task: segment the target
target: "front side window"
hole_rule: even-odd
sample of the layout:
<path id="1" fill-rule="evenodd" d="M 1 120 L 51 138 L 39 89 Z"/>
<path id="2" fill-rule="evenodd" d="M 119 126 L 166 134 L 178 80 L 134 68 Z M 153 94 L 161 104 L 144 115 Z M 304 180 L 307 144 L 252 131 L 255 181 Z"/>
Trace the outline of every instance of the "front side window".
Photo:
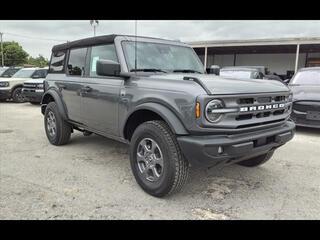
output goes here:
<path id="1" fill-rule="evenodd" d="M 85 68 L 85 62 L 86 58 L 87 48 L 80 48 L 78 49 L 71 49 L 68 63 L 68 73 L 69 75 L 82 76 L 84 72 Z"/>
<path id="2" fill-rule="evenodd" d="M 201 73 L 204 73 L 204 69 L 202 64 L 200 60 L 192 48 L 188 47 L 174 45 L 155 43 L 140 42 L 124 41 L 122 44 L 124 51 L 129 71 L 135 71 L 135 58 L 137 62 L 137 69 L 156 69 L 171 72 L 182 70 L 189 70 Z"/>
<path id="3" fill-rule="evenodd" d="M 11 77 L 14 78 L 31 78 L 31 77 L 35 71 L 34 69 L 22 69 L 18 71 Z"/>
<path id="4" fill-rule="evenodd" d="M 308 70 L 310 71 L 302 71 L 297 73 L 292 80 L 290 84 L 303 85 L 320 85 L 320 71 L 312 70 Z"/>
<path id="5" fill-rule="evenodd" d="M 59 51 L 57 52 L 53 52 L 51 58 L 49 70 L 50 73 L 56 73 L 63 72 L 64 68 L 65 58 L 65 51 Z"/>
<path id="6" fill-rule="evenodd" d="M 111 60 L 117 62 L 118 62 L 118 60 L 115 47 L 113 44 L 111 44 L 107 45 L 93 46 L 91 51 L 90 64 L 90 76 L 98 76 L 96 73 L 96 65 L 98 60 L 102 59 L 107 60 Z"/>

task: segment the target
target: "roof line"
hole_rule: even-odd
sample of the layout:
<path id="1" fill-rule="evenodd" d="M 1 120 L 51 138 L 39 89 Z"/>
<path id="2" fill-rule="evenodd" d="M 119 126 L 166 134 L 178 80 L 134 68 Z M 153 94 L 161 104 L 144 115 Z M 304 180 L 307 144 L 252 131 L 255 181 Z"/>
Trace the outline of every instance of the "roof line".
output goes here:
<path id="1" fill-rule="evenodd" d="M 278 45 L 289 44 L 301 44 L 305 43 L 308 44 L 316 43 L 320 43 L 320 37 L 299 37 L 297 38 L 272 38 L 274 39 L 268 38 L 253 39 L 223 40 L 212 40 L 196 41 L 192 41 L 186 42 L 190 45 L 193 46 L 219 46 L 224 45 L 233 46 L 250 44 L 250 45 L 254 44 L 261 45 L 265 44 L 266 45 L 273 45 L 280 44 Z"/>

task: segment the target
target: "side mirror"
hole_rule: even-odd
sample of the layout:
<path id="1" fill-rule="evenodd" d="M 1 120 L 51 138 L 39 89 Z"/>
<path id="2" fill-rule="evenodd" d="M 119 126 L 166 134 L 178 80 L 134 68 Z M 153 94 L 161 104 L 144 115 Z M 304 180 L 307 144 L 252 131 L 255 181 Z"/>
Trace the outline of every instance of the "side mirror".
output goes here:
<path id="1" fill-rule="evenodd" d="M 210 74 L 220 75 L 220 66 L 216 65 L 212 65 L 209 69 L 209 71 L 206 71 Z"/>
<path id="2" fill-rule="evenodd" d="M 40 78 L 40 75 L 34 75 L 31 77 L 35 79 Z"/>
<path id="3" fill-rule="evenodd" d="M 96 66 L 96 71 L 97 75 L 106 76 L 120 76 L 121 68 L 119 63 L 114 61 L 109 60 L 105 60 L 101 59 L 102 60 L 98 60 Z"/>

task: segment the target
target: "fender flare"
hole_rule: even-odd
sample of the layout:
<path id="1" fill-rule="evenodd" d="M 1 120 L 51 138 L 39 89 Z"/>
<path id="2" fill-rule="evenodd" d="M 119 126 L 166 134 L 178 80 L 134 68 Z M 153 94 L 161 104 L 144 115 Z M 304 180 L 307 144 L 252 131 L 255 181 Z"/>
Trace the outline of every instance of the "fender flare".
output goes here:
<path id="1" fill-rule="evenodd" d="M 124 125 L 123 130 L 127 124 L 128 120 L 136 111 L 141 110 L 149 110 L 154 112 L 163 118 L 164 120 L 169 126 L 173 133 L 177 134 L 178 135 L 187 135 L 189 134 L 182 122 L 176 115 L 173 111 L 161 104 L 157 103 L 143 103 L 135 108 L 128 116 L 126 120 Z"/>
<path id="2" fill-rule="evenodd" d="M 45 99 L 49 96 L 50 96 L 53 98 L 57 105 L 59 112 L 64 120 L 68 120 L 66 108 L 64 103 L 62 99 L 61 100 L 61 96 L 56 90 L 52 89 L 47 90 L 49 91 L 44 92 L 46 93 L 42 96 L 41 105 L 41 110 L 42 114 L 44 114 L 47 103 L 44 102 Z"/>

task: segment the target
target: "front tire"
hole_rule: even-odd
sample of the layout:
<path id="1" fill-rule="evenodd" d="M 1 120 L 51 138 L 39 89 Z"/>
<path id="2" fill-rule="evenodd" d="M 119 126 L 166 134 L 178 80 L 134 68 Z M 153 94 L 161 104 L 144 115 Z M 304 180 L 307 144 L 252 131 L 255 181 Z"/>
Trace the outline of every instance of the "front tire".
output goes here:
<path id="1" fill-rule="evenodd" d="M 66 144 L 69 140 L 71 135 L 72 128 L 68 123 L 63 120 L 58 110 L 57 106 L 55 102 L 50 102 L 47 106 L 45 111 L 44 120 L 45 129 L 47 137 L 50 143 L 57 146 Z"/>
<path id="2" fill-rule="evenodd" d="M 157 197 L 162 197 L 179 191 L 187 181 L 189 170 L 189 164 L 183 157 L 175 136 L 164 121 L 149 121 L 140 125 L 135 131 L 131 139 L 130 152 L 130 159 L 132 171 L 137 182 L 145 192 Z"/>
<path id="3" fill-rule="evenodd" d="M 255 167 L 263 164 L 269 160 L 270 160 L 273 155 L 274 151 L 275 150 L 272 150 L 267 153 L 250 159 L 239 162 L 237 164 L 242 166 L 249 167 Z"/>
<path id="4" fill-rule="evenodd" d="M 22 89 L 21 87 L 17 87 L 17 89 L 16 87 L 12 93 L 12 98 L 15 103 L 21 103 L 25 102 L 25 98 L 22 95 Z"/>

